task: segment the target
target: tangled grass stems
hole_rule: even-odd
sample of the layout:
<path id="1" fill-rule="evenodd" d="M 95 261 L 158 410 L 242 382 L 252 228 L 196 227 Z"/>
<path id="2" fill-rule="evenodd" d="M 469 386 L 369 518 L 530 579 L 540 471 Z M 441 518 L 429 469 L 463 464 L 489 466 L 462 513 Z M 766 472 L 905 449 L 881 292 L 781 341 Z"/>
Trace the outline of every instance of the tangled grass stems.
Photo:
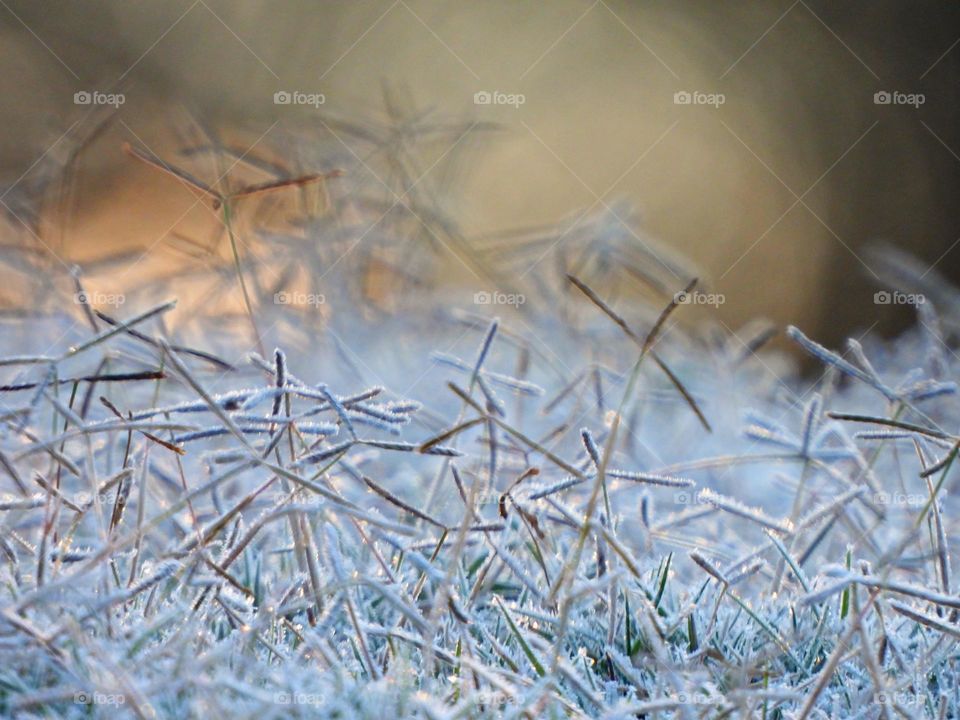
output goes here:
<path id="1" fill-rule="evenodd" d="M 958 607 L 951 574 L 955 537 L 956 379 L 959 369 L 933 308 L 921 310 L 923 327 L 892 344 L 852 343 L 835 353 L 793 328 L 788 336 L 833 370 L 806 393 L 801 379 L 790 375 L 775 392 L 766 381 L 768 328 L 745 338 L 710 337 L 676 326 L 677 297 L 648 313 L 647 333 L 577 275 L 594 257 L 559 263 L 562 274 L 543 283 L 578 290 L 552 296 L 557 305 L 498 314 L 449 310 L 461 300 L 431 286 L 389 319 L 360 317 L 371 306 L 350 283 L 330 292 L 329 333 L 293 308 L 281 308 L 283 350 L 247 356 L 235 327 L 216 334 L 221 318 L 187 313 L 147 292 L 126 319 L 64 300 L 80 321 L 59 344 L 61 314 L 33 318 L 27 345 L 5 325 L 0 432 L 0 714 L 82 718 L 122 710 L 141 717 L 316 715 L 367 718 L 606 717 L 890 717 L 894 714 L 956 715 Z M 358 236 L 461 238 L 455 227 L 410 230 L 411 214 L 347 228 L 369 199 L 339 195 L 331 185 L 331 216 L 304 220 L 302 238 L 265 239 L 281 269 L 292 257 L 316 282 Z M 228 191 L 141 151 L 132 152 L 227 213 L 285 186 L 296 190 L 322 179 L 270 166 L 274 179 Z M 235 254 L 221 277 L 241 284 L 255 257 Z M 357 258 L 400 267 L 388 243 L 371 252 L 361 245 Z M 251 281 L 243 313 L 271 312 Z M 429 224 L 445 217 L 421 207 L 432 195 L 424 192 L 411 211 Z M 585 321 L 569 322 L 581 295 L 589 301 Z M 83 293 L 79 272 L 61 277 L 69 292 Z M 417 118 L 403 132 L 428 132 Z M 379 128 L 364 142 L 385 143 Z"/>

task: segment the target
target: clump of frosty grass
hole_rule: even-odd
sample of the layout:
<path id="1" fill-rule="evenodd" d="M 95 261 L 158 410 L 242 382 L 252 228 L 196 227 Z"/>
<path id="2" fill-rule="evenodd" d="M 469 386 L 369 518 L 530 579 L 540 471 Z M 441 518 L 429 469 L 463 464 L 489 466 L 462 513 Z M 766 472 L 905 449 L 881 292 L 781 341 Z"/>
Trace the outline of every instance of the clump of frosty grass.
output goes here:
<path id="1" fill-rule="evenodd" d="M 951 573 L 953 466 L 958 447 L 953 325 L 933 309 L 960 310 L 952 291 L 928 286 L 917 329 L 891 345 L 856 343 L 834 352 L 793 327 L 787 335 L 822 364 L 823 376 L 804 384 L 761 346 L 770 332 L 682 332 L 676 324 L 686 308 L 668 299 L 642 317 L 622 317 L 573 264 L 545 290 L 565 299 L 515 312 L 429 292 L 392 319 L 360 320 L 362 302 L 341 274 L 342 294 L 327 283 L 323 324 L 307 309 L 269 303 L 278 288 L 256 276 L 261 264 L 237 256 L 261 333 L 285 346 L 266 357 L 251 350 L 248 317 L 179 318 L 174 302 L 95 310 L 76 275 L 61 292 L 69 300 L 3 319 L 0 455 L 0 711 L 4 716 L 451 718 L 956 717 L 960 710 L 957 654 L 960 602 Z"/>

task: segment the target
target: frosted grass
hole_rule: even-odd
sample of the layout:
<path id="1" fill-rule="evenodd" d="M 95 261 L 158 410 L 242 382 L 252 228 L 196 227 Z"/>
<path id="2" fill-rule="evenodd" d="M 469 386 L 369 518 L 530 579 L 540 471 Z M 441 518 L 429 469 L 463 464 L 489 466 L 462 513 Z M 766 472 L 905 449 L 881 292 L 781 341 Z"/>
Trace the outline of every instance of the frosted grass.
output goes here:
<path id="1" fill-rule="evenodd" d="M 244 244 L 243 269 L 258 335 L 281 348 L 253 354 L 250 316 L 183 308 L 168 299 L 177 282 L 147 284 L 112 314 L 70 300 L 86 282 L 80 272 L 50 270 L 50 290 L 31 317 L 0 325 L 0 712 L 17 717 L 252 717 L 447 718 L 953 717 L 959 714 L 956 641 L 960 638 L 960 600 L 955 594 L 957 408 L 956 293 L 925 279 L 942 306 L 919 305 L 917 327 L 894 342 L 854 341 L 832 350 L 795 327 L 786 333 L 827 372 L 810 385 L 765 345 L 772 329 L 690 328 L 677 296 L 694 288 L 685 264 L 654 266 L 603 218 L 587 219 L 594 246 L 560 234 L 528 308 L 478 307 L 471 294 L 428 284 L 436 247 L 454 248 L 472 268 L 490 248 L 470 245 L 400 163 L 392 167 L 409 204 L 329 184 L 330 213 L 302 218 L 300 235 L 270 235 Z M 327 298 L 324 314 L 270 300 L 301 269 Z M 368 298 L 359 279 L 375 268 L 392 267 L 401 286 L 386 298 Z M 656 290 L 646 303 L 618 301 L 628 268 Z M 372 165 L 395 144 L 370 128 L 354 128 Z M 174 172 L 217 200 L 228 196 L 198 174 Z M 221 293 L 236 289 L 236 277 L 215 267 L 207 277 Z M 305 145 L 301 159 L 332 177 L 328 157 Z M 281 177 L 248 188 L 249 202 L 284 185 Z M 600 262 L 606 251 L 622 263 L 614 269 Z M 465 132 L 441 123 L 430 133 Z"/>

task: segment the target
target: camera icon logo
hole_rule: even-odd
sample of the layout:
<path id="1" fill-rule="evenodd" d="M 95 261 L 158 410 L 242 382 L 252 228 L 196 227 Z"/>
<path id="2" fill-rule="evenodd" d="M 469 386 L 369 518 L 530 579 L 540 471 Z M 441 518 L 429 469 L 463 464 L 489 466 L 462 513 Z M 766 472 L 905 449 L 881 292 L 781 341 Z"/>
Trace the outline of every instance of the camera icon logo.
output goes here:
<path id="1" fill-rule="evenodd" d="M 692 96 L 690 92 L 686 91 L 679 91 L 674 94 L 674 104 L 681 105 L 688 105 L 692 103 Z"/>
<path id="2" fill-rule="evenodd" d="M 487 91 L 479 91 L 474 94 L 474 104 L 479 105 L 488 105 L 492 104 L 493 97 L 491 93 Z"/>
<path id="3" fill-rule="evenodd" d="M 474 294 L 474 303 L 478 305 L 489 305 L 492 301 L 492 297 L 491 293 L 484 291 L 479 291 Z"/>
<path id="4" fill-rule="evenodd" d="M 79 91 L 74 94 L 74 103 L 77 105 L 87 105 L 91 104 L 93 99 L 91 93 L 87 91 Z"/>
<path id="5" fill-rule="evenodd" d="M 83 691 L 79 691 L 74 693 L 73 700 L 75 704 L 88 705 L 92 703 L 93 699 L 89 693 Z"/>
<path id="6" fill-rule="evenodd" d="M 678 305 L 685 305 L 691 303 L 691 297 L 689 292 L 683 291 L 678 291 L 674 296 L 674 303 Z"/>
<path id="7" fill-rule="evenodd" d="M 890 292 L 881 290 L 882 291 L 877 291 L 874 295 L 874 303 L 878 305 L 886 305 L 891 304 L 892 300 L 892 296 Z"/>
<path id="8" fill-rule="evenodd" d="M 274 298 L 275 304 L 282 305 L 286 305 L 291 303 L 292 297 L 290 293 L 286 291 L 282 291 L 275 293 Z"/>
<path id="9" fill-rule="evenodd" d="M 287 105 L 291 104 L 292 98 L 291 94 L 286 91 L 278 91 L 274 93 L 273 100 L 274 104 L 279 105 Z"/>
<path id="10" fill-rule="evenodd" d="M 878 105 L 888 105 L 892 103 L 892 96 L 890 92 L 886 91 L 879 91 L 874 94 L 874 103 Z"/>

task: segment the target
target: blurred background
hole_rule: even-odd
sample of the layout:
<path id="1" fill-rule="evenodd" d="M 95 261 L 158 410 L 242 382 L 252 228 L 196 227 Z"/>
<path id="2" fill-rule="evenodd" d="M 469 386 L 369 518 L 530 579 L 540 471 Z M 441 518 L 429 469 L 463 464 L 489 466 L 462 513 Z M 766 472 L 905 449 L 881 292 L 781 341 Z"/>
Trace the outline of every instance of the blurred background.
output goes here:
<path id="1" fill-rule="evenodd" d="M 616 240 L 643 250 L 651 263 L 671 268 L 683 257 L 724 300 L 706 311 L 732 328 L 756 316 L 797 325 L 829 345 L 870 328 L 891 333 L 910 319 L 912 308 L 874 302 L 882 273 L 866 248 L 880 240 L 920 257 L 923 266 L 960 280 L 960 122 L 960 5 L 947 2 L 773 0 L 758 2 L 584 0 L 453 2 L 441 0 L 299 1 L 171 0 L 160 2 L 2 0 L 0 14 L 4 73 L 0 77 L 0 208 L 10 220 L 6 241 L 53 254 L 65 264 L 120 257 L 111 267 L 119 286 L 152 274 L 184 272 L 220 228 L 216 214 L 187 185 L 121 153 L 124 142 L 186 165 L 200 162 L 183 154 L 202 127 L 235 149 L 233 156 L 272 162 L 290 175 L 348 168 L 338 192 L 349 192 L 360 173 L 367 182 L 396 190 L 430 195 L 456 223 L 464 246 L 440 241 L 441 278 L 470 277 L 478 261 L 522 290 L 548 262 L 548 250 L 574 236 L 587 245 Z M 419 133 L 417 162 L 399 170 L 368 152 L 376 142 L 404 152 L 414 129 Z M 201 164 L 189 171 L 211 184 L 225 167 Z M 52 201 L 50 187 L 65 167 L 70 171 Z"/>

